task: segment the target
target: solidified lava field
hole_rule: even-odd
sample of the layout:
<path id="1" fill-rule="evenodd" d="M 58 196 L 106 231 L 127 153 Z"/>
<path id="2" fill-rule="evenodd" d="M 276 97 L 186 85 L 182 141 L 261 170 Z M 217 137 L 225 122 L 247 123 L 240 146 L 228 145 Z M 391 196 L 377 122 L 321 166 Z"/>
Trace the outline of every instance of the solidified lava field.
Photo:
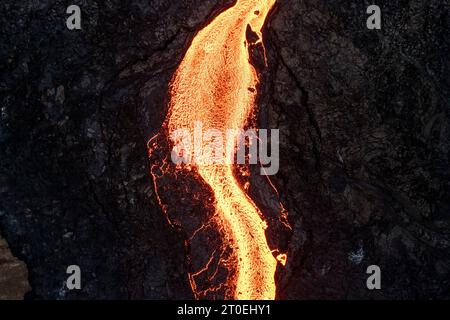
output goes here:
<path id="1" fill-rule="evenodd" d="M 450 5 L 442 0 L 375 1 L 382 11 L 382 29 L 370 31 L 366 26 L 368 3 L 337 0 L 278 0 L 268 12 L 254 10 L 253 15 L 265 17 L 244 31 L 248 60 L 220 75 L 226 89 L 237 89 L 229 75 L 235 75 L 241 84 L 258 84 L 239 92 L 241 100 L 254 101 L 255 107 L 242 122 L 259 128 L 280 129 L 279 171 L 267 181 L 256 167 L 233 167 L 233 175 L 243 174 L 221 189 L 235 196 L 235 184 L 243 185 L 239 200 L 229 207 L 259 217 L 269 226 L 264 231 L 258 226 L 240 236 L 227 236 L 234 229 L 219 200 L 212 171 L 193 171 L 164 165 L 171 144 L 162 132 L 176 105 L 176 73 L 201 31 L 237 2 L 230 0 L 191 0 L 73 1 L 81 8 L 82 30 L 69 30 L 66 25 L 67 0 L 20 1 L 2 0 L 0 8 L 0 299 L 158 299 L 239 298 L 239 283 L 266 283 L 268 295 L 256 287 L 247 296 L 287 299 L 450 299 L 450 39 Z M 69 265 L 78 265 L 82 273 L 82 289 L 70 291 L 66 285 Z M 367 290 L 368 266 L 378 265 L 382 273 L 382 289 Z M 244 251 L 262 255 L 257 268 L 246 268 Z M 235 243 L 259 230 L 253 248 Z M 216 101 L 236 96 L 216 89 L 212 95 Z M 192 99 L 211 84 L 205 80 L 198 90 L 188 91 Z M 200 278 L 191 276 L 209 262 L 212 266 Z M 246 280 L 237 275 L 247 269 L 256 274 Z M 240 40 L 245 26 L 235 25 L 240 34 L 226 34 Z M 213 103 L 214 107 L 225 111 L 230 105 Z M 226 117 L 219 115 L 213 122 L 225 123 Z M 156 136 L 158 149 L 147 144 Z M 215 48 L 211 39 L 203 50 Z M 192 238 L 201 226 L 200 240 Z M 255 273 L 269 269 L 271 276 Z M 238 115 L 239 107 L 229 117 Z"/>

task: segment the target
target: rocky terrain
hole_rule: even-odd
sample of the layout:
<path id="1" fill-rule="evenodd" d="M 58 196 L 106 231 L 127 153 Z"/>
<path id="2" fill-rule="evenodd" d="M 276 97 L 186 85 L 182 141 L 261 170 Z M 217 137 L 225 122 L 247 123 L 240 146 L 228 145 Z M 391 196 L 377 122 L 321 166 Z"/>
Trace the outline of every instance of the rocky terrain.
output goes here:
<path id="1" fill-rule="evenodd" d="M 281 128 L 284 138 L 280 175 L 276 177 L 292 220 L 296 220 L 294 237 L 291 243 L 291 262 L 280 297 L 289 298 L 444 298 L 449 296 L 449 204 L 450 185 L 449 156 L 449 81 L 446 75 L 449 70 L 449 4 L 441 1 L 378 1 L 383 13 L 383 26 L 381 31 L 367 30 L 362 14 L 367 4 L 352 4 L 345 1 L 286 1 L 281 3 L 268 31 L 271 47 L 273 73 L 267 101 L 268 126 Z M 365 287 L 366 267 L 372 264 L 380 265 L 383 276 L 383 290 L 370 292 Z"/>
<path id="2" fill-rule="evenodd" d="M 28 277 L 27 269 L 24 263 L 13 257 L 5 240 L 0 237 L 0 300 L 10 299 L 15 300 L 23 298 L 25 293 L 30 290 L 27 277 Z"/>
<path id="3" fill-rule="evenodd" d="M 270 67 L 262 73 L 259 122 L 261 128 L 280 128 L 282 135 L 280 173 L 273 178 L 294 230 L 288 241 L 289 255 L 287 267 L 277 274 L 279 299 L 373 299 L 450 298 L 450 163 L 449 2 L 440 0 L 376 1 L 382 10 L 382 30 L 367 30 L 366 25 L 368 3 L 337 0 L 280 0 L 264 31 Z M 26 264 L 31 291 L 25 297 L 32 299 L 162 299 L 193 298 L 187 277 L 187 263 L 183 235 L 169 225 L 156 201 L 147 158 L 147 141 L 158 131 L 166 111 L 168 83 L 194 33 L 233 1 L 219 0 L 166 1 L 162 0 L 104 1 L 72 1 L 82 8 L 82 30 L 68 30 L 65 25 L 67 1 L 1 1 L 0 66 L 0 232 L 9 244 L 12 254 Z M 0 283 L 14 283 L 9 297 L 17 298 L 26 291 L 26 271 L 6 273 L 4 258 L 12 259 L 2 241 L 0 260 Z M 81 266 L 83 289 L 76 292 L 65 289 L 66 267 L 73 264 Z M 369 291 L 366 287 L 366 268 L 374 263 L 382 269 L 382 290 Z M 251 188 L 256 200 L 265 198 L 264 189 Z"/>

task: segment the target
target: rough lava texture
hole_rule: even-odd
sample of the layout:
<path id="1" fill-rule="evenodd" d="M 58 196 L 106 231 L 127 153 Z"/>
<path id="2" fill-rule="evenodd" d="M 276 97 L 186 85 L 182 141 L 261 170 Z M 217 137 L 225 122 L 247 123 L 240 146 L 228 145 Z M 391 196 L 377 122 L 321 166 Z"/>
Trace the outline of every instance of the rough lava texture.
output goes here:
<path id="1" fill-rule="evenodd" d="M 279 289 L 279 298 L 377 299 L 450 298 L 450 293 L 450 78 L 449 3 L 445 1 L 406 0 L 402 1 L 374 1 L 381 7 L 383 20 L 382 30 L 376 31 L 366 29 L 366 7 L 373 3 L 349 1 L 286 0 L 280 3 L 267 30 L 270 45 L 271 73 L 263 109 L 269 114 L 264 122 L 267 126 L 281 129 L 282 141 L 280 172 L 275 179 L 294 226 L 294 234 L 290 244 L 290 259 Z M 366 269 L 371 264 L 379 265 L 382 272 L 382 290 L 369 291 L 366 287 Z"/>
<path id="2" fill-rule="evenodd" d="M 264 71 L 260 102 L 260 127 L 281 128 L 280 173 L 272 179 L 289 214 L 293 231 L 289 238 L 271 239 L 289 249 L 288 265 L 277 273 L 279 299 L 341 298 L 450 298 L 450 157 L 449 2 L 440 0 L 376 0 L 383 13 L 383 30 L 366 30 L 366 8 L 371 3 L 336 0 L 280 0 L 265 30 L 269 69 Z M 83 31 L 69 31 L 65 26 L 67 1 L 5 1 L 0 2 L 1 25 L 0 42 L 0 229 L 14 255 L 27 264 L 32 290 L 26 298 L 47 299 L 172 299 L 193 297 L 188 281 L 185 238 L 169 225 L 155 199 L 145 143 L 157 132 L 165 116 L 169 81 L 194 33 L 232 1 L 221 0 L 71 1 L 82 7 Z M 82 291 L 65 290 L 66 268 L 74 263 L 82 268 Z M 366 290 L 366 268 L 373 263 L 382 269 L 382 290 Z M 258 202 L 276 203 L 263 188 L 250 190 Z"/>
<path id="3" fill-rule="evenodd" d="M 216 11 L 224 6 L 225 1 L 72 1 L 82 7 L 83 31 L 69 31 L 65 25 L 67 1 L 13 1 L 7 0 L 0 3 L 1 20 L 0 51 L 1 70 L 0 195 L 0 226 L 13 252 L 28 265 L 31 288 L 30 298 L 76 299 L 81 298 L 114 299 L 137 298 L 161 299 L 190 298 L 192 294 L 185 269 L 185 250 L 183 241 L 169 225 L 156 203 L 149 172 L 146 144 L 151 135 L 158 130 L 164 116 L 168 82 L 177 65 L 192 34 Z M 82 272 L 82 291 L 68 291 L 64 284 L 67 277 L 66 267 L 73 264 L 80 265 Z"/>

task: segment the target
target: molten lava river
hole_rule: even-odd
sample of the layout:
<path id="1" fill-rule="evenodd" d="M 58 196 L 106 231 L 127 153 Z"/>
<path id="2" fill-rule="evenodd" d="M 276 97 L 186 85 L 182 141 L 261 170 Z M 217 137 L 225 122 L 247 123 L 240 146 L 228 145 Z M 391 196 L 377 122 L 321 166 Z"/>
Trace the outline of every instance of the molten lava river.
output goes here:
<path id="1" fill-rule="evenodd" d="M 255 299 L 275 299 L 276 291 L 275 278 L 276 268 L 282 268 L 282 263 L 277 261 L 277 256 L 287 257 L 275 248 L 271 249 L 266 234 L 268 223 L 262 212 L 247 193 L 242 180 L 237 177 L 238 167 L 231 162 L 205 165 L 173 165 L 166 153 L 175 142 L 171 138 L 174 131 L 184 128 L 194 133 L 196 123 L 200 122 L 204 128 L 213 128 L 224 132 L 228 129 L 245 128 L 254 117 L 259 80 L 257 71 L 250 62 L 250 45 L 262 46 L 262 29 L 268 15 L 277 0 L 237 0 L 234 6 L 226 9 L 197 33 L 172 79 L 169 95 L 170 99 L 167 117 L 159 134 L 149 142 L 150 159 L 159 157 L 160 161 L 152 160 L 152 173 L 159 202 L 169 218 L 170 223 L 186 235 L 186 246 L 189 259 L 189 275 L 191 286 L 196 298 Z M 251 45 L 247 38 L 249 27 L 257 38 Z M 224 156 L 232 158 L 236 152 L 228 152 Z"/>

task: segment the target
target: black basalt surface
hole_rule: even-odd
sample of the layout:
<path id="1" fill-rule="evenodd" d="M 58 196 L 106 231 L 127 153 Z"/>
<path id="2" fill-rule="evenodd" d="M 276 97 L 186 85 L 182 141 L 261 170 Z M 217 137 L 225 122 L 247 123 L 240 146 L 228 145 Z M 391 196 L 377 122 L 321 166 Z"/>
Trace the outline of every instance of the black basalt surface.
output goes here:
<path id="1" fill-rule="evenodd" d="M 445 1 L 376 1 L 382 10 L 383 24 L 380 31 L 366 29 L 365 11 L 369 3 L 346 1 L 287 1 L 280 2 L 267 31 L 272 73 L 265 95 L 266 126 L 280 128 L 282 137 L 280 172 L 275 179 L 294 226 L 294 234 L 290 246 L 290 261 L 278 293 L 280 298 L 381 299 L 449 298 L 450 208 L 449 149 L 450 145 L 449 38 L 449 3 Z M 372 264 L 380 266 L 382 273 L 382 290 L 369 291 L 366 287 L 366 268 Z"/>
<path id="2" fill-rule="evenodd" d="M 148 140 L 158 129 L 163 119 L 168 83 L 192 34 L 218 9 L 223 8 L 223 1 L 101 1 L 75 2 L 82 7 L 83 31 L 69 31 L 65 25 L 67 1 L 1 1 L 1 39 L 0 43 L 2 120 L 0 142 L 1 228 L 14 254 L 28 265 L 33 298 L 149 298 L 156 299 L 192 297 L 185 270 L 184 243 L 177 233 L 171 229 L 156 202 L 149 171 L 146 146 Z M 64 286 L 67 265 L 79 264 L 83 275 L 83 290 L 69 292 Z"/>
<path id="3" fill-rule="evenodd" d="M 436 0 L 376 1 L 383 11 L 382 30 L 366 29 L 366 8 L 370 3 L 335 0 L 280 0 L 264 29 L 269 66 L 262 76 L 259 127 L 281 129 L 280 171 L 272 179 L 289 214 L 293 232 L 279 237 L 289 250 L 287 267 L 277 273 L 279 299 L 340 298 L 361 299 L 450 298 L 450 184 L 449 1 Z M 70 31 L 65 27 L 67 1 L 4 1 L 0 2 L 0 231 L 14 255 L 27 265 L 31 290 L 26 297 L 40 299 L 162 299 L 193 298 L 187 275 L 186 249 L 183 234 L 170 226 L 157 202 L 150 173 L 146 142 L 158 132 L 166 112 L 168 84 L 194 33 L 233 1 L 219 0 L 159 1 L 73 1 L 82 8 L 82 30 Z M 64 286 L 67 265 L 80 265 L 83 274 L 81 291 L 68 291 Z M 382 269 L 382 290 L 369 291 L 366 287 L 366 268 L 374 263 Z M 256 202 L 271 199 L 266 188 L 251 188 Z"/>

